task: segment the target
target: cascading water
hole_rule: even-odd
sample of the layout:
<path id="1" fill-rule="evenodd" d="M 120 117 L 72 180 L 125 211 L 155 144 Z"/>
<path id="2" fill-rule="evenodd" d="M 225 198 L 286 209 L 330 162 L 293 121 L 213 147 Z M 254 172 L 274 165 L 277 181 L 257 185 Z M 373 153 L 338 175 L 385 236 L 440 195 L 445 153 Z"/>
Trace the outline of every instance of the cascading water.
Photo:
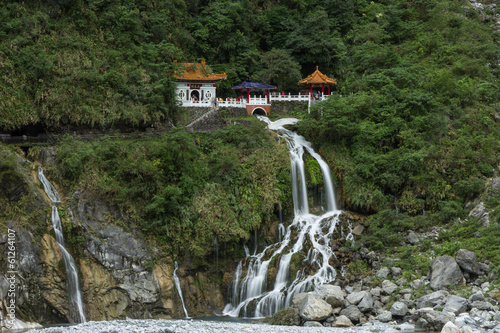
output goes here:
<path id="1" fill-rule="evenodd" d="M 259 119 L 268 123 L 268 128 L 279 132 L 281 137 L 287 140 L 291 158 L 292 193 L 294 208 L 294 221 L 285 229 L 281 223 L 279 229 L 280 242 L 265 247 L 262 251 L 244 259 L 247 267 L 245 275 L 243 271 L 243 259 L 238 265 L 233 283 L 232 300 L 223 310 L 223 314 L 231 316 L 260 317 L 268 316 L 291 304 L 293 296 L 301 292 L 311 290 L 316 286 L 334 281 L 336 277 L 336 272 L 329 262 L 335 256 L 329 244 L 337 225 L 340 212 L 337 208 L 334 190 L 329 167 L 325 161 L 314 150 L 311 144 L 301 136 L 283 127 L 284 125 L 297 123 L 297 119 L 281 119 L 273 123 L 266 117 L 258 116 Z M 326 201 L 326 212 L 319 216 L 311 214 L 309 210 L 303 155 L 306 150 L 318 163 L 321 169 L 323 177 L 324 197 Z M 272 290 L 268 291 L 268 269 L 273 259 L 279 259 L 278 268 Z M 295 272 L 290 272 L 291 262 L 300 260 L 302 267 Z M 311 247 L 306 254 L 302 251 L 306 242 L 310 243 Z M 297 239 L 292 243 L 292 233 Z"/>
<path id="2" fill-rule="evenodd" d="M 80 289 L 76 265 L 73 258 L 65 248 L 65 246 L 60 217 L 58 211 L 57 205 L 60 201 L 60 197 L 54 186 L 47 180 L 43 173 L 43 169 L 39 166 L 38 174 L 38 178 L 42 184 L 47 195 L 53 203 L 52 210 L 52 223 L 58 245 L 59 245 L 66 268 L 67 282 L 67 286 L 69 297 L 69 309 L 70 317 L 76 322 L 84 323 L 86 320 L 83 309 L 82 295 Z"/>
<path id="3" fill-rule="evenodd" d="M 176 273 L 178 266 L 177 262 L 175 262 L 174 266 L 175 268 L 173 274 L 174 282 L 179 295 L 181 300 L 183 309 L 185 316 L 185 318 L 189 318 L 188 313 L 185 307 L 185 302 L 184 304 L 183 296 L 180 284 L 180 281 Z"/>

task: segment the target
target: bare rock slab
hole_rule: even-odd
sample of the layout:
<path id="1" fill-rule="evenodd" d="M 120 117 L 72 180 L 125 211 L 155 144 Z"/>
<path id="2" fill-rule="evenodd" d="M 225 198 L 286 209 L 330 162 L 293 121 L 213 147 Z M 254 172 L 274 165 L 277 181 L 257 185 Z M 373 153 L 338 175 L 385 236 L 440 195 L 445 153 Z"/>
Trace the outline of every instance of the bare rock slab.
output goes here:
<path id="1" fill-rule="evenodd" d="M 321 321 L 326 319 L 332 314 L 333 310 L 332 306 L 318 296 L 313 294 L 308 294 L 299 306 L 299 313 L 302 318 L 306 321 Z"/>
<path id="2" fill-rule="evenodd" d="M 453 257 L 449 256 L 441 256 L 432 261 L 430 268 L 430 287 L 435 290 L 439 290 L 447 287 L 451 285 L 461 285 L 465 284 L 465 280 L 461 270 L 459 266 Z"/>

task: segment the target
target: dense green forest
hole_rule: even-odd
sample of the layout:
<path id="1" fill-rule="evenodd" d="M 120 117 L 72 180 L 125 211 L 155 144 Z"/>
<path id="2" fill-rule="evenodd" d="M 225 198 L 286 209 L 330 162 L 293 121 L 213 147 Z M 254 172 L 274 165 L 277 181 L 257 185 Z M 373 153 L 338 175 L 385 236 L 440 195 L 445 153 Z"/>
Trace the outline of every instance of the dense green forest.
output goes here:
<path id="1" fill-rule="evenodd" d="M 205 59 L 214 72 L 227 72 L 228 79 L 217 84 L 222 98 L 233 94 L 230 87 L 246 79 L 276 84 L 281 91 L 298 91 L 297 81 L 319 67 L 322 72 L 339 80 L 334 97 L 313 107 L 310 114 L 304 113 L 296 128 L 317 146 L 333 168 L 346 208 L 370 215 L 370 231 L 362 243 L 380 250 L 400 244 L 398 232 L 431 225 L 446 225 L 466 215 L 465 205 L 480 195 L 499 166 L 500 146 L 499 119 L 499 49 L 495 23 L 487 18 L 497 12 L 480 12 L 463 0 L 272 0 L 36 0 L 19 2 L 5 0 L 0 5 L 0 129 L 9 132 L 36 125 L 50 131 L 66 125 L 103 129 L 125 126 L 133 128 L 170 121 L 175 124 L 182 116 L 174 98 L 173 60 L 195 62 Z M 252 133 L 237 134 L 244 129 L 232 129 L 219 134 L 188 135 L 179 130 L 162 140 L 144 143 L 104 141 L 94 145 L 64 141 L 58 149 L 60 181 L 71 186 L 89 184 L 92 176 L 101 172 L 98 192 L 122 204 L 139 198 L 129 209 L 137 209 L 137 219 L 152 220 L 165 228 L 165 240 L 183 223 L 199 223 L 193 208 L 196 200 L 208 205 L 242 190 L 231 181 L 251 184 L 245 158 L 272 158 L 256 148 L 248 155 L 237 136 L 250 139 Z M 451 254 L 460 246 L 473 248 L 490 247 L 482 254 L 500 264 L 498 238 L 500 230 L 496 222 L 483 230 L 473 218 L 440 240 L 439 253 Z M 273 170 L 274 181 L 267 190 L 243 186 L 248 193 L 247 206 L 227 208 L 240 228 L 227 235 L 228 240 L 247 235 L 274 208 L 257 205 L 258 213 L 249 208 L 254 198 L 272 193 L 273 202 L 286 202 L 284 170 Z M 484 199 L 492 220 L 500 217 L 499 193 L 490 193 Z M 214 240 L 212 230 L 205 239 L 190 245 L 198 255 L 207 254 L 203 247 Z M 180 244 L 193 235 L 180 233 L 174 244 Z M 484 236 L 469 240 L 471 230 L 478 229 Z M 415 253 L 406 252 L 401 255 L 415 259 Z M 255 143 L 265 148 L 267 140 Z M 143 165 L 135 163 L 139 158 L 145 161 Z M 128 162 L 117 166 L 117 160 Z"/>

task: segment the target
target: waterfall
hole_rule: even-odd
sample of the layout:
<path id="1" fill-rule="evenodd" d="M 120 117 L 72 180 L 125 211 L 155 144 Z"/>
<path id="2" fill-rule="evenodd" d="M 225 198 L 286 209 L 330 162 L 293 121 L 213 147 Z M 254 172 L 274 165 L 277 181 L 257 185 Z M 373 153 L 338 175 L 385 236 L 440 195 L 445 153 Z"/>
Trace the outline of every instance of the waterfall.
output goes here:
<path id="1" fill-rule="evenodd" d="M 297 119 L 281 119 L 273 123 L 267 117 L 257 116 L 260 120 L 265 121 L 270 129 L 280 133 L 280 137 L 286 140 L 290 152 L 291 164 L 292 190 L 294 209 L 294 221 L 286 228 L 280 222 L 279 229 L 279 242 L 266 247 L 260 252 L 246 257 L 247 268 L 246 275 L 242 273 L 243 259 L 238 265 L 233 283 L 233 293 L 231 302 L 224 307 L 223 314 L 235 317 L 239 316 L 258 317 L 268 316 L 291 304 L 293 296 L 301 292 L 312 290 L 316 286 L 334 281 L 336 277 L 336 270 L 330 265 L 330 260 L 335 257 L 330 245 L 337 225 L 340 212 L 337 208 L 333 184 L 329 167 L 319 154 L 315 152 L 311 144 L 301 136 L 284 128 L 284 125 L 297 123 Z M 303 156 L 304 152 L 310 154 L 318 163 L 322 172 L 323 180 L 324 196 L 326 203 L 326 212 L 319 216 L 314 215 L 309 212 L 309 208 Z M 274 279 L 273 288 L 269 292 L 268 269 L 273 260 L 279 260 L 278 270 Z M 310 243 L 312 247 L 307 254 L 303 251 L 305 243 Z M 292 235 L 297 239 L 292 243 Z M 295 271 L 291 271 L 292 266 Z"/>
<path id="2" fill-rule="evenodd" d="M 185 316 L 185 318 L 189 318 L 188 313 L 185 307 L 185 303 L 184 302 L 181 288 L 180 283 L 180 281 L 176 273 L 178 266 L 177 262 L 176 261 L 174 265 L 175 267 L 173 274 L 174 282 L 179 295 L 181 300 L 183 309 Z"/>
<path id="3" fill-rule="evenodd" d="M 60 217 L 58 212 L 57 203 L 60 203 L 60 197 L 54 186 L 46 178 L 43 173 L 43 169 L 39 166 L 38 174 L 38 178 L 42 184 L 47 195 L 52 202 L 53 202 L 51 218 L 56 240 L 60 248 L 66 269 L 67 282 L 67 286 L 69 297 L 69 309 L 70 317 L 77 322 L 85 323 L 86 320 L 83 309 L 82 293 L 80 292 L 79 282 L 76 265 L 73 258 L 70 253 L 66 250 Z"/>

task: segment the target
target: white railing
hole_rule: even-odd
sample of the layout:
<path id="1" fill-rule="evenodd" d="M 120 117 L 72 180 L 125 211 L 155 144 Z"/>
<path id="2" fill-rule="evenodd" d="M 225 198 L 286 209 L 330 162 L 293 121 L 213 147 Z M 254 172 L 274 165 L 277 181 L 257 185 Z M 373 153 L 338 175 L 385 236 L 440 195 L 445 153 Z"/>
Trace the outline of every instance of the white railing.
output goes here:
<path id="1" fill-rule="evenodd" d="M 228 99 L 224 101 L 218 101 L 217 104 L 220 107 L 240 107 L 245 108 L 247 103 L 245 102 L 247 101 L 241 101 L 234 99 Z"/>
<path id="2" fill-rule="evenodd" d="M 248 104 L 246 98 L 241 100 L 234 98 L 229 98 L 223 101 L 217 101 L 216 104 L 219 107 L 240 107 L 245 108 L 247 104 L 252 105 L 269 105 L 273 101 L 297 101 L 308 102 L 309 105 L 314 104 L 316 102 L 328 99 L 332 95 L 320 95 L 319 100 L 311 99 L 309 94 L 302 94 L 294 95 L 290 94 L 285 95 L 279 94 L 273 94 L 269 95 L 269 104 L 267 101 L 267 97 L 258 96 L 250 98 Z M 213 101 L 200 101 L 196 102 L 192 101 L 182 101 L 182 105 L 185 107 L 210 107 L 214 106 Z"/>
<path id="3" fill-rule="evenodd" d="M 209 107 L 213 106 L 213 103 L 210 101 L 196 101 L 198 102 L 192 101 L 182 101 L 182 106 L 187 107 Z"/>
<path id="4" fill-rule="evenodd" d="M 284 94 L 286 95 L 273 94 L 270 96 L 270 100 L 273 101 L 309 101 L 310 97 L 309 95 L 302 95 L 300 94 L 296 95 L 292 95 L 289 93 L 288 95 Z"/>

